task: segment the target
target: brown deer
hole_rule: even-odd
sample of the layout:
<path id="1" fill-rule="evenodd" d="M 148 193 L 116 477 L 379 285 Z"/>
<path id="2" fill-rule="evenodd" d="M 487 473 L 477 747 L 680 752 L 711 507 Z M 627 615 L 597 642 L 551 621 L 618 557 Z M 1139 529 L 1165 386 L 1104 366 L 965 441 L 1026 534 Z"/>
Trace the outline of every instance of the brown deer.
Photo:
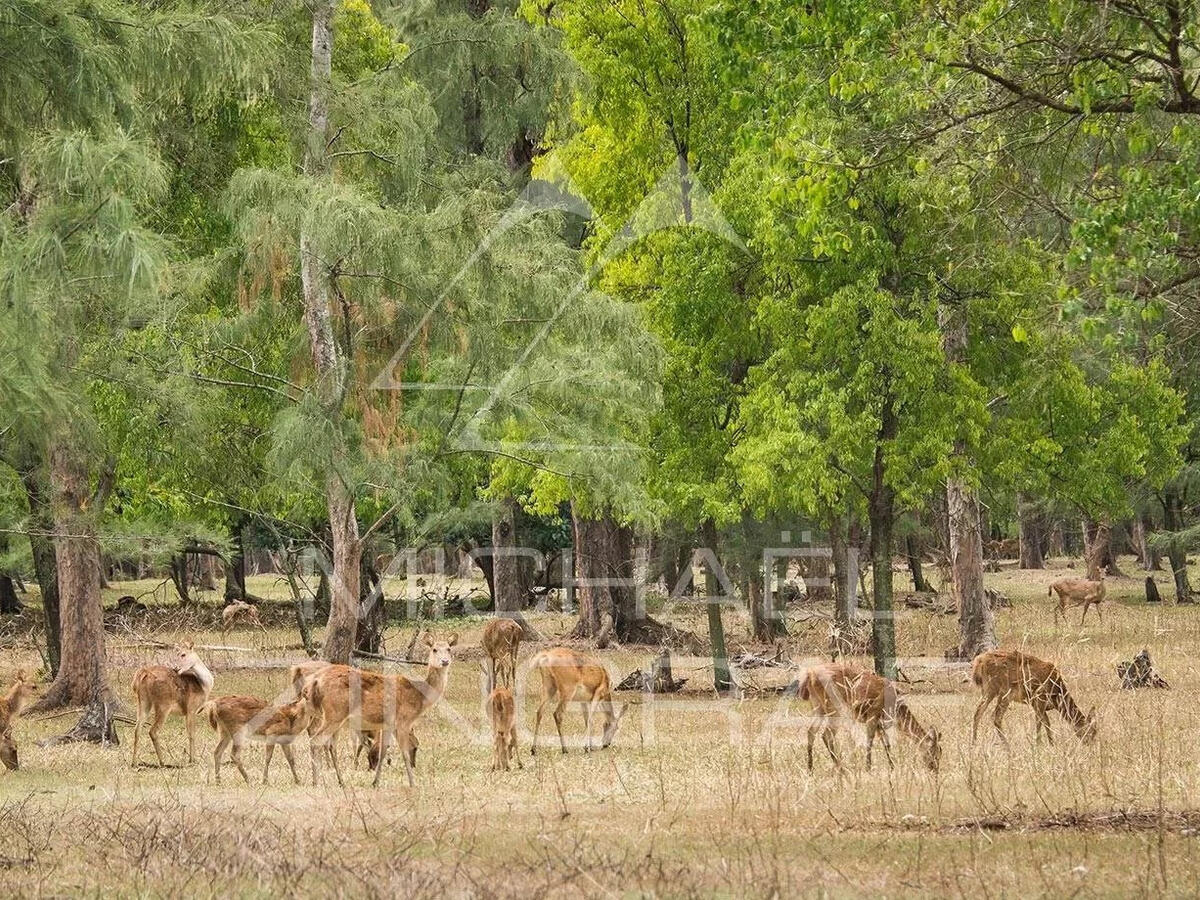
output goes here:
<path id="1" fill-rule="evenodd" d="M 158 733 L 164 720 L 173 712 L 184 716 L 189 745 L 188 756 L 189 763 L 194 762 L 194 736 L 195 714 L 206 702 L 213 685 L 213 675 L 197 655 L 190 641 L 177 646 L 175 658 L 170 666 L 155 665 L 139 668 L 133 676 L 132 687 L 137 709 L 137 718 L 133 738 L 132 765 L 137 766 L 140 731 L 149 716 L 154 717 L 148 731 L 160 766 L 166 766 L 158 739 Z"/>
<path id="2" fill-rule="evenodd" d="M 973 740 L 977 738 L 980 720 L 989 704 L 996 702 L 993 720 L 996 729 L 1003 739 L 1002 720 L 1012 701 L 1029 704 L 1035 712 L 1037 739 L 1040 743 L 1043 728 L 1049 742 L 1054 743 L 1047 712 L 1055 708 L 1074 729 L 1078 738 L 1088 744 L 1096 737 L 1097 727 L 1094 711 L 1084 714 L 1074 702 L 1057 667 L 1049 662 L 1016 650 L 994 650 L 977 655 L 972 664 L 972 679 L 981 688 L 982 698 L 973 717 Z"/>
<path id="3" fill-rule="evenodd" d="M 1055 620 L 1057 624 L 1060 615 L 1064 616 L 1069 606 L 1083 606 L 1081 626 L 1086 619 L 1087 613 L 1091 605 L 1095 605 L 1098 615 L 1102 623 L 1101 601 L 1106 597 L 1106 587 L 1104 575 L 1101 571 L 1099 580 L 1075 577 L 1065 577 L 1056 580 L 1049 585 L 1048 596 L 1053 597 L 1056 592 L 1060 600 L 1054 611 Z"/>
<path id="4" fill-rule="evenodd" d="M 515 680 L 518 650 L 523 634 L 520 624 L 509 618 L 497 617 L 488 622 L 483 633 L 481 642 L 483 650 L 491 662 L 491 684 L 493 688 L 503 683 L 513 687 Z"/>
<path id="5" fill-rule="evenodd" d="M 360 731 L 379 732 L 379 751 L 375 764 L 374 786 L 378 786 L 389 746 L 394 742 L 401 747 L 410 787 L 415 785 L 410 748 L 411 727 L 416 718 L 439 701 L 443 695 L 452 658 L 451 649 L 458 642 L 456 633 L 443 641 L 436 641 L 426 633 L 425 642 L 429 649 L 425 681 L 415 681 L 403 676 L 382 674 L 340 665 L 330 665 L 319 671 L 305 684 L 304 693 L 314 712 L 320 716 L 320 724 L 312 737 L 312 759 L 314 783 L 318 782 L 318 751 L 323 748 L 333 765 L 340 786 L 343 782 L 334 742 L 336 736 L 352 717 Z"/>
<path id="6" fill-rule="evenodd" d="M 510 758 L 514 759 L 518 768 L 523 768 L 517 745 L 517 729 L 515 711 L 515 700 L 510 689 L 498 686 L 492 691 L 488 703 L 493 732 L 494 748 L 492 771 L 508 771 Z"/>
<path id="7" fill-rule="evenodd" d="M 812 703 L 817 717 L 807 732 L 807 761 L 809 771 L 813 769 L 813 747 L 816 736 L 820 735 L 839 771 L 843 768 L 834 746 L 833 736 L 844 722 L 855 721 L 865 725 L 867 736 L 866 764 L 871 769 L 873 744 L 877 734 L 880 738 L 890 767 L 894 766 L 887 732 L 893 726 L 919 746 L 926 764 L 933 772 L 938 769 L 941 757 L 940 736 L 935 728 L 922 726 L 899 695 L 893 682 L 852 664 L 828 663 L 811 668 L 800 681 L 798 696 Z"/>
<path id="8" fill-rule="evenodd" d="M 17 770 L 19 766 L 17 748 L 11 729 L 22 711 L 36 695 L 38 688 L 36 683 L 28 679 L 25 672 L 20 670 L 12 686 L 0 699 L 0 761 L 9 770 Z"/>
<path id="9" fill-rule="evenodd" d="M 302 698 L 278 707 L 255 697 L 239 695 L 227 695 L 210 699 L 201 710 L 201 714 L 207 714 L 210 726 L 219 732 L 219 740 L 213 754 L 216 783 L 221 782 L 221 764 L 226 747 L 232 744 L 231 757 L 248 785 L 249 778 L 241 760 L 241 750 L 247 740 L 266 743 L 262 784 L 267 784 L 274 749 L 277 744 L 284 754 L 296 784 L 300 783 L 291 746 L 295 739 L 309 726 L 310 712 L 307 702 Z"/>
<path id="10" fill-rule="evenodd" d="M 221 611 L 222 629 L 222 634 L 226 635 L 230 629 L 240 621 L 256 626 L 265 633 L 265 628 L 259 616 L 257 608 L 253 605 L 242 601 L 235 601 L 226 605 Z"/>
<path id="11" fill-rule="evenodd" d="M 535 729 L 529 753 L 536 754 L 537 739 L 544 707 L 552 700 L 557 700 L 553 715 L 560 739 L 562 753 L 568 753 L 562 723 L 565 707 L 581 691 L 584 704 L 585 735 L 584 752 L 594 750 L 592 739 L 592 719 L 597 705 L 603 705 L 605 716 L 601 748 L 608 748 L 615 736 L 621 718 L 627 707 L 614 708 L 608 672 L 603 666 L 569 648 L 559 647 L 541 651 L 530 660 L 530 669 L 541 673 L 541 699 L 535 716 Z"/>
<path id="12" fill-rule="evenodd" d="M 318 672 L 332 664 L 323 660 L 310 660 L 291 666 L 289 672 L 290 680 L 297 698 L 302 696 L 305 684 Z M 356 766 L 363 750 L 366 750 L 368 769 L 375 769 L 380 751 L 381 737 L 379 731 L 367 730 L 359 730 L 354 758 Z M 410 731 L 402 749 L 407 753 L 410 765 L 415 769 L 419 742 L 415 733 Z M 310 717 L 308 728 L 310 739 L 321 725 L 321 720 L 317 717 Z"/>

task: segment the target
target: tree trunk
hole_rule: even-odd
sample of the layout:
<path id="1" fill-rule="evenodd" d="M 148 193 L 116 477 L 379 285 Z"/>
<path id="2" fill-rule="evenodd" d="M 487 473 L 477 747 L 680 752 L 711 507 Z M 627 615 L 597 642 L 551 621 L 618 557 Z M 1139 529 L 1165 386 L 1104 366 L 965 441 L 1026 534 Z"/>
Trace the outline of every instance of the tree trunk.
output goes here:
<path id="1" fill-rule="evenodd" d="M 1039 570 L 1045 568 L 1044 545 L 1044 517 L 1036 503 L 1023 494 L 1018 494 L 1017 500 L 1019 523 L 1019 568 Z"/>
<path id="2" fill-rule="evenodd" d="M 355 651 L 377 654 L 381 652 L 383 631 L 386 619 L 386 613 L 382 579 L 373 562 L 364 553 L 360 559 L 360 610 L 355 639 Z"/>
<path id="3" fill-rule="evenodd" d="M 95 697 L 109 693 L 105 672 L 105 647 L 99 575 L 99 547 L 90 510 L 89 481 L 86 467 L 76 454 L 71 439 L 65 438 L 53 442 L 50 452 L 50 475 L 55 523 L 55 542 L 61 625 L 61 661 L 56 677 L 37 706 L 41 709 L 89 704 Z"/>
<path id="4" fill-rule="evenodd" d="M 733 683 L 725 641 L 721 611 L 721 585 L 715 566 L 711 561 L 705 567 L 705 588 L 707 613 L 714 672 L 714 688 L 720 695 L 732 691 Z M 717 559 L 718 539 L 716 527 L 712 520 L 706 520 L 702 529 L 702 539 L 712 555 L 711 559 Z"/>
<path id="5" fill-rule="evenodd" d="M 873 596 L 873 621 L 872 626 L 874 663 L 877 674 L 890 679 L 896 678 L 896 655 L 893 604 L 892 539 L 895 511 L 895 492 L 886 479 L 885 447 L 896 437 L 898 426 L 893 397 L 887 396 L 884 400 L 881 410 L 880 428 L 875 441 L 871 495 L 869 499 L 870 541 L 872 564 Z"/>
<path id="6" fill-rule="evenodd" d="M 228 604 L 237 601 L 243 601 L 246 596 L 246 564 L 244 544 L 244 522 L 238 522 L 233 529 L 233 552 L 231 558 L 226 562 L 225 569 L 224 603 Z"/>
<path id="7" fill-rule="evenodd" d="M 617 523 L 610 512 L 597 519 L 583 517 L 572 503 L 572 514 L 579 617 L 573 636 L 580 638 L 592 638 L 603 648 L 613 636 L 622 641 L 631 639 L 650 621 L 637 605 L 637 594 L 634 583 L 633 540 L 632 529 Z"/>
<path id="8" fill-rule="evenodd" d="M 1119 569 L 1112 547 L 1111 525 L 1107 522 L 1084 519 L 1082 525 L 1088 578 L 1098 580 L 1103 572 L 1116 577 L 1124 577 L 1124 573 Z"/>
<path id="9" fill-rule="evenodd" d="M 523 564 L 529 558 L 519 555 L 520 549 L 517 545 L 517 505 L 514 499 L 506 498 L 499 503 L 492 525 L 492 563 L 493 580 L 492 584 L 494 607 L 496 613 L 512 619 L 521 626 L 526 640 L 536 640 L 540 637 L 525 619 L 521 612 L 525 605 L 529 587 L 526 576 L 528 567 Z"/>
<path id="10" fill-rule="evenodd" d="M 359 535 L 353 500 L 338 474 L 334 471 L 327 478 L 327 504 L 329 508 L 333 550 L 333 564 L 329 582 L 331 593 L 330 611 L 321 656 L 331 662 L 348 664 L 357 634 L 360 605 L 360 572 L 363 548 Z"/>
<path id="11" fill-rule="evenodd" d="M 172 555 L 169 566 L 171 580 L 177 592 L 180 605 L 185 606 L 191 605 L 192 601 L 190 595 L 190 583 L 188 567 L 188 556 L 186 551 Z"/>
<path id="12" fill-rule="evenodd" d="M 743 583 L 749 608 L 752 636 L 754 640 L 769 643 L 787 635 L 782 606 L 782 601 L 777 590 L 772 592 L 773 602 L 767 605 L 764 579 L 770 576 L 761 562 L 757 565 L 750 566 Z"/>
<path id="13" fill-rule="evenodd" d="M 1151 544 L 1149 537 L 1153 530 L 1153 523 L 1149 516 L 1139 516 L 1134 519 L 1132 529 L 1132 541 L 1141 566 L 1144 571 L 1161 571 L 1161 560 L 1160 555 Z"/>
<path id="14" fill-rule="evenodd" d="M 9 574 L 0 572 L 0 614 L 19 614 L 22 610 L 22 606 L 16 592 L 13 577 Z"/>
<path id="15" fill-rule="evenodd" d="M 923 573 L 920 543 L 915 535 L 910 534 L 905 537 L 906 557 L 914 587 L 914 591 L 922 593 L 934 593 L 932 586 L 926 580 Z"/>
<path id="16" fill-rule="evenodd" d="M 1177 489 L 1171 487 L 1164 492 L 1164 529 L 1172 534 L 1168 549 L 1168 557 L 1176 590 L 1176 602 L 1182 604 L 1193 603 L 1187 568 L 1186 548 L 1177 537 L 1177 533 L 1185 527 L 1182 499 Z"/>
<path id="17" fill-rule="evenodd" d="M 30 513 L 30 530 L 29 539 L 35 574 L 39 587 L 46 627 L 47 656 L 52 676 L 57 674 L 61 659 L 59 597 L 57 575 L 57 562 L 55 546 L 51 537 L 54 527 L 42 468 L 28 460 L 22 466 L 21 478 L 25 491 Z"/>

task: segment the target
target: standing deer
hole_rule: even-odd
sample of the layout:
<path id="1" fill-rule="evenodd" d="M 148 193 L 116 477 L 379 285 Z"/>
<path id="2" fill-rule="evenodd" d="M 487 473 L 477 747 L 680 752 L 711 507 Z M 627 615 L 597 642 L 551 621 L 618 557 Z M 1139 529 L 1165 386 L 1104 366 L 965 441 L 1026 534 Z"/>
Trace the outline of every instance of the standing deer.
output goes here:
<path id="1" fill-rule="evenodd" d="M 919 746 L 926 764 L 933 772 L 938 769 L 941 755 L 940 736 L 935 728 L 922 726 L 899 696 L 894 683 L 862 668 L 845 663 L 828 663 L 811 668 L 800 681 L 799 698 L 812 702 L 817 719 L 807 730 L 807 761 L 809 771 L 813 769 L 813 747 L 816 736 L 820 735 L 839 771 L 843 767 L 834 747 L 833 737 L 844 721 L 856 721 L 865 725 L 867 734 L 866 764 L 869 770 L 872 762 L 872 747 L 877 734 L 881 739 L 890 768 L 894 767 L 887 730 L 894 726 L 904 735 Z"/>
<path id="2" fill-rule="evenodd" d="M 1106 586 L 1103 571 L 1098 580 L 1094 581 L 1087 578 L 1071 577 L 1060 578 L 1049 585 L 1048 596 L 1053 597 L 1056 592 L 1060 600 L 1054 611 L 1056 625 L 1060 615 L 1064 616 L 1069 606 L 1083 606 L 1081 626 L 1086 619 L 1087 613 L 1091 605 L 1095 605 L 1099 617 L 1102 623 L 1101 602 L 1106 596 Z"/>
<path id="3" fill-rule="evenodd" d="M 210 699 L 201 710 L 202 715 L 206 713 L 211 727 L 219 732 L 220 737 L 213 754 L 216 783 L 220 783 L 222 758 L 226 747 L 232 744 L 231 757 L 248 785 L 249 778 L 241 760 L 241 750 L 246 740 L 266 743 L 262 784 L 267 784 L 270 766 L 275 746 L 280 746 L 291 771 L 296 784 L 300 783 L 291 746 L 297 737 L 308 728 L 310 713 L 307 703 L 302 697 L 278 708 L 256 697 L 237 695 L 227 695 Z"/>
<path id="4" fill-rule="evenodd" d="M 223 608 L 221 613 L 222 627 L 222 634 L 226 635 L 231 628 L 240 621 L 256 626 L 265 633 L 265 628 L 259 616 L 257 608 L 253 605 L 243 601 L 234 601 Z"/>
<path id="5" fill-rule="evenodd" d="M 1088 744 L 1096 737 L 1097 727 L 1094 711 L 1084 714 L 1074 702 L 1057 667 L 1049 662 L 1016 650 L 994 650 L 977 655 L 972 664 L 972 679 L 981 688 L 982 698 L 973 717 L 973 740 L 977 738 L 980 720 L 989 705 L 997 701 L 993 719 L 995 727 L 1003 739 L 1002 720 L 1012 701 L 1029 704 L 1035 712 L 1037 739 L 1040 743 L 1043 728 L 1049 742 L 1054 743 L 1047 711 L 1055 708 L 1074 729 L 1078 738 Z"/>
<path id="6" fill-rule="evenodd" d="M 160 766 L 166 766 L 158 739 L 158 733 L 164 720 L 174 712 L 184 716 L 189 746 L 188 755 L 189 763 L 194 762 L 194 715 L 206 701 L 213 685 L 213 675 L 197 655 L 190 641 L 177 646 L 175 659 L 171 666 L 154 665 L 141 667 L 133 675 L 132 688 L 137 709 L 137 718 L 133 738 L 132 765 L 137 766 L 140 731 L 149 716 L 154 716 L 148 732 Z"/>
<path id="7" fill-rule="evenodd" d="M 491 684 L 493 688 L 502 683 L 507 683 L 511 688 L 515 683 L 515 678 L 518 650 L 523 634 L 520 624 L 512 619 L 500 617 L 491 620 L 485 628 L 481 641 L 484 652 L 491 661 Z"/>
<path id="8" fill-rule="evenodd" d="M 322 660 L 310 660 L 290 667 L 290 680 L 297 698 L 303 695 L 304 687 L 315 674 L 330 666 L 329 662 Z M 374 769 L 380 754 L 381 734 L 374 730 L 359 730 L 354 757 L 356 766 L 363 750 L 367 750 L 367 763 L 369 769 Z M 402 748 L 408 755 L 410 765 L 415 769 L 419 742 L 415 733 L 410 731 Z M 320 717 L 310 716 L 308 731 L 311 739 L 321 725 Z"/>
<path id="9" fill-rule="evenodd" d="M 523 768 L 517 746 L 517 732 L 514 697 L 510 689 L 498 686 L 492 692 L 489 698 L 489 709 L 493 731 L 494 749 L 492 771 L 508 771 L 510 756 L 515 760 L 518 768 Z"/>
<path id="10" fill-rule="evenodd" d="M 614 709 L 608 672 L 603 666 L 569 648 L 560 647 L 544 650 L 530 659 L 529 667 L 541 673 L 541 699 L 535 716 L 535 729 L 529 753 L 535 754 L 543 710 L 551 700 L 557 700 L 553 715 L 560 739 L 562 753 L 568 753 L 562 729 L 562 721 L 566 705 L 581 691 L 583 695 L 585 728 L 584 752 L 593 751 L 592 734 L 592 720 L 596 705 L 603 705 L 605 716 L 601 748 L 610 746 L 626 708 Z"/>
<path id="11" fill-rule="evenodd" d="M 393 741 L 406 751 L 410 748 L 411 727 L 416 718 L 439 701 L 443 695 L 452 658 L 451 649 L 458 641 L 455 633 L 444 641 L 436 641 L 426 633 L 425 642 L 429 649 L 425 681 L 415 681 L 403 676 L 376 673 L 341 665 L 331 665 L 317 672 L 304 686 L 305 695 L 315 714 L 320 714 L 320 724 L 312 737 L 312 759 L 314 783 L 318 781 L 318 751 L 323 748 L 333 764 L 339 785 L 343 782 L 334 742 L 336 736 L 352 717 L 360 731 L 379 732 L 380 746 L 375 766 L 374 787 L 379 785 L 386 752 Z M 410 787 L 415 785 L 410 752 L 402 752 Z"/>
<path id="12" fill-rule="evenodd" d="M 0 760 L 7 769 L 17 770 L 19 766 L 17 747 L 12 734 L 12 728 L 20 714 L 36 694 L 38 685 L 28 679 L 25 672 L 20 670 L 11 688 L 0 699 Z"/>

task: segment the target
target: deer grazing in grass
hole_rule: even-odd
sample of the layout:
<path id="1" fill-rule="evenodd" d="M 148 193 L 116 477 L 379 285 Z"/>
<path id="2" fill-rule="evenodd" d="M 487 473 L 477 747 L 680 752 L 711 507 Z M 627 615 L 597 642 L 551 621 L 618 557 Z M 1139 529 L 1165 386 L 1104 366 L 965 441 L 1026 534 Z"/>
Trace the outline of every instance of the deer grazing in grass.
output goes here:
<path id="1" fill-rule="evenodd" d="M 257 608 L 253 605 L 242 601 L 235 601 L 226 605 L 221 611 L 222 635 L 226 635 L 237 622 L 243 622 L 256 626 L 265 633 L 265 628 L 259 616 Z"/>
<path id="2" fill-rule="evenodd" d="M 893 767 L 888 730 L 893 726 L 919 746 L 926 765 L 933 771 L 937 770 L 941 755 L 940 736 L 936 729 L 922 726 L 899 696 L 894 683 L 862 668 L 845 663 L 828 663 L 811 668 L 800 681 L 798 696 L 812 703 L 817 718 L 809 727 L 807 735 L 807 761 L 809 771 L 813 769 L 813 747 L 816 736 L 820 735 L 838 770 L 843 769 L 832 740 L 842 723 L 854 721 L 865 725 L 867 736 L 866 764 L 869 770 L 872 762 L 872 747 L 877 734 L 881 739 L 889 765 Z"/>
<path id="3" fill-rule="evenodd" d="M 1056 580 L 1049 585 L 1048 596 L 1053 597 L 1057 592 L 1059 600 L 1054 612 L 1055 621 L 1057 624 L 1060 615 L 1065 616 L 1068 607 L 1083 605 L 1081 626 L 1086 619 L 1087 613 L 1091 605 L 1095 605 L 1099 617 L 1102 623 L 1101 602 L 1106 596 L 1106 586 L 1103 572 L 1099 572 L 1099 580 L 1075 577 L 1065 577 Z"/>
<path id="4" fill-rule="evenodd" d="M 300 784 L 291 745 L 309 726 L 310 712 L 307 702 L 301 697 L 286 705 L 276 707 L 266 701 L 251 696 L 228 695 L 210 699 L 200 711 L 208 717 L 210 726 L 219 733 L 219 740 L 213 754 L 216 783 L 221 782 L 221 764 L 226 747 L 232 744 L 231 757 L 248 785 L 249 777 L 241 761 L 241 750 L 247 740 L 266 743 L 262 784 L 267 784 L 274 748 L 278 745 L 284 754 L 296 784 Z"/>
<path id="5" fill-rule="evenodd" d="M 490 694 L 488 704 L 493 733 L 494 747 L 492 771 L 509 771 L 510 756 L 515 761 L 518 768 L 523 768 L 517 745 L 517 730 L 515 710 L 515 700 L 510 689 L 498 686 Z"/>
<path id="6" fill-rule="evenodd" d="M 312 736 L 312 759 L 314 783 L 319 782 L 318 763 L 319 749 L 325 751 L 333 765 L 339 786 L 344 784 L 333 740 L 352 719 L 360 730 L 380 734 L 373 785 L 378 786 L 388 748 L 394 742 L 402 748 L 409 785 L 414 786 L 411 738 L 412 723 L 425 711 L 440 701 L 445 690 L 452 658 L 451 650 L 457 642 L 456 633 L 442 641 L 436 641 L 427 633 L 424 641 L 429 648 L 425 681 L 413 680 L 403 676 L 382 674 L 341 665 L 330 665 L 316 672 L 304 686 L 304 694 L 320 723 Z"/>
<path id="7" fill-rule="evenodd" d="M 28 679 L 23 670 L 18 673 L 12 686 L 0 699 L 0 761 L 9 770 L 17 770 L 19 766 L 17 747 L 12 734 L 12 728 L 20 714 L 37 693 L 37 684 Z"/>
<path id="8" fill-rule="evenodd" d="M 491 683 L 493 688 L 504 683 L 511 687 L 515 684 L 518 650 L 523 634 L 520 624 L 512 619 L 500 617 L 490 620 L 483 633 L 481 642 L 483 650 L 491 662 Z"/>
<path id="9" fill-rule="evenodd" d="M 972 662 L 972 679 L 981 688 L 982 698 L 973 717 L 973 740 L 977 738 L 979 723 L 988 706 L 995 700 L 996 705 L 993 717 L 995 727 L 1003 739 L 1002 720 L 1011 702 L 1027 703 L 1033 708 L 1036 719 L 1036 733 L 1039 743 L 1044 729 L 1049 742 L 1054 743 L 1047 711 L 1055 708 L 1074 729 L 1078 738 L 1088 744 L 1096 737 L 1097 727 L 1094 711 L 1084 714 L 1074 702 L 1057 667 L 1052 663 L 1015 650 L 995 650 L 979 654 Z"/>
<path id="10" fill-rule="evenodd" d="M 619 709 L 614 707 L 608 672 L 603 666 L 569 648 L 559 647 L 545 650 L 535 655 L 529 662 L 530 670 L 541 674 L 541 699 L 536 712 L 534 733 L 530 753 L 535 754 L 542 715 L 547 704 L 556 699 L 553 716 L 560 739 L 562 753 L 568 753 L 562 726 L 565 707 L 580 692 L 584 703 L 585 736 L 584 752 L 594 750 L 592 738 L 592 719 L 597 705 L 603 706 L 605 716 L 601 748 L 608 748 L 614 738 L 621 718 L 627 707 L 623 704 Z"/>
<path id="11" fill-rule="evenodd" d="M 294 689 L 294 696 L 298 698 L 303 695 L 305 685 L 318 672 L 332 664 L 323 660 L 310 660 L 290 667 L 290 681 Z M 380 751 L 381 739 L 380 732 L 373 730 L 359 730 L 354 759 L 356 765 L 363 751 L 366 750 L 368 768 L 373 770 L 376 766 Z M 415 769 L 419 742 L 415 733 L 410 731 L 402 748 L 408 756 L 410 765 Z M 310 716 L 308 730 L 310 737 L 315 734 L 321 723 L 319 718 Z"/>
<path id="12" fill-rule="evenodd" d="M 153 717 L 148 731 L 160 766 L 166 766 L 158 739 L 158 733 L 164 720 L 173 712 L 184 716 L 188 739 L 188 761 L 194 763 L 195 729 L 195 714 L 206 702 L 213 685 L 213 675 L 197 655 L 191 641 L 178 646 L 171 666 L 156 665 L 140 667 L 133 676 L 132 687 L 137 709 L 137 717 L 133 738 L 132 765 L 137 766 L 140 731 L 147 719 Z"/>

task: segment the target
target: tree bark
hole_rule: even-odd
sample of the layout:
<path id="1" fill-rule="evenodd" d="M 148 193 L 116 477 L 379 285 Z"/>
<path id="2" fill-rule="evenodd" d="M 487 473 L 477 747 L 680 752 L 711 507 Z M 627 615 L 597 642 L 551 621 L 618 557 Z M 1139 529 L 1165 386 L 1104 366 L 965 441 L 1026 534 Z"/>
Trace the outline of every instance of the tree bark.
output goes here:
<path id="1" fill-rule="evenodd" d="M 47 656 L 52 676 L 58 674 L 61 656 L 60 621 L 60 608 L 57 575 L 57 557 L 53 540 L 54 524 L 42 467 L 28 461 L 22 467 L 21 476 L 30 512 L 30 530 L 29 539 L 35 574 L 39 587 L 46 627 Z"/>
<path id="2" fill-rule="evenodd" d="M 233 529 L 233 541 L 234 551 L 225 568 L 224 603 L 228 604 L 237 601 L 243 601 L 246 596 L 244 534 L 243 536 L 244 523 L 240 522 Z"/>
<path id="3" fill-rule="evenodd" d="M 714 688 L 721 695 L 732 691 L 733 683 L 726 646 L 720 605 L 721 589 L 720 580 L 714 565 L 711 562 L 705 566 L 705 589 L 707 613 L 714 672 Z M 706 520 L 702 528 L 702 538 L 706 546 L 717 559 L 718 537 L 715 523 L 711 520 Z"/>
<path id="4" fill-rule="evenodd" d="M 650 621 L 638 607 L 634 584 L 633 543 L 632 529 L 618 523 L 610 512 L 599 518 L 584 517 L 572 503 L 572 515 L 579 618 L 572 636 L 595 639 L 599 647 L 607 646 L 610 639 L 628 640 L 634 637 L 639 629 Z"/>
<path id="5" fill-rule="evenodd" d="M 185 606 L 191 605 L 189 573 L 188 568 L 188 556 L 186 552 L 181 552 L 172 555 L 169 566 L 171 580 L 177 592 L 180 605 Z"/>
<path id="6" fill-rule="evenodd" d="M 22 606 L 16 592 L 14 581 L 11 575 L 6 573 L 0 573 L 0 614 L 10 615 L 19 614 L 22 610 Z"/>
<path id="7" fill-rule="evenodd" d="M 56 677 L 36 707 L 40 709 L 89 704 L 95 697 L 109 694 L 105 671 L 105 647 L 99 574 L 99 546 L 90 509 L 89 484 L 86 466 L 78 456 L 70 437 L 60 437 L 52 443 L 50 454 L 50 478 L 55 530 L 54 540 L 57 562 L 57 580 L 60 598 L 61 638 L 61 661 Z"/>
<path id="8" fill-rule="evenodd" d="M 893 397 L 886 396 L 882 405 L 879 431 L 875 443 L 871 494 L 868 505 L 869 513 L 873 592 L 873 617 L 872 626 L 874 663 L 877 674 L 890 679 L 896 678 L 896 656 L 893 602 L 892 541 L 895 511 L 895 491 L 887 481 L 885 448 L 898 434 L 898 423 Z"/>
<path id="9" fill-rule="evenodd" d="M 909 534 L 905 538 L 906 557 L 914 587 L 914 591 L 922 593 L 934 593 L 933 588 L 924 577 L 922 565 L 920 543 L 915 535 Z"/>
<path id="10" fill-rule="evenodd" d="M 1019 568 L 1039 570 L 1045 568 L 1044 543 L 1044 517 L 1036 503 L 1023 494 L 1018 494 L 1017 500 L 1019 523 Z"/>
<path id="11" fill-rule="evenodd" d="M 355 639 L 355 651 L 377 654 L 381 652 L 383 631 L 386 619 L 385 602 L 382 579 L 373 562 L 364 553 L 360 557 L 360 609 Z"/>
<path id="12" fill-rule="evenodd" d="M 1185 527 L 1182 497 L 1177 489 L 1170 487 L 1165 490 L 1163 500 L 1165 530 L 1173 534 L 1168 546 L 1168 558 L 1171 568 L 1176 591 L 1176 602 L 1182 604 L 1193 603 L 1193 598 L 1187 569 L 1186 548 L 1174 535 Z"/>
<path id="13" fill-rule="evenodd" d="M 1087 571 L 1089 579 L 1098 580 L 1103 573 L 1117 577 L 1124 577 L 1124 573 L 1120 570 L 1112 549 L 1112 526 L 1106 521 L 1098 521 L 1084 518 L 1082 525 Z"/>
<path id="14" fill-rule="evenodd" d="M 331 662 L 348 664 L 356 638 L 360 606 L 360 572 L 362 551 L 353 499 L 335 471 L 328 476 L 327 503 L 329 509 L 332 534 L 333 564 L 330 576 L 331 603 L 321 656 Z"/>
<path id="15" fill-rule="evenodd" d="M 965 478 L 952 474 L 947 480 L 946 495 L 952 592 L 959 611 L 960 640 L 957 657 L 970 660 L 980 653 L 996 648 L 992 609 L 984 592 L 983 577 L 983 550 L 981 509 L 975 492 Z M 954 305 L 943 303 L 939 309 L 939 323 L 946 360 L 952 367 L 966 365 L 969 334 L 967 311 L 964 304 Z M 967 461 L 967 446 L 963 438 L 956 438 L 953 455 L 964 465 Z"/>
<path id="16" fill-rule="evenodd" d="M 1144 571 L 1161 571 L 1161 560 L 1160 555 L 1151 544 L 1149 537 L 1153 530 L 1153 523 L 1149 516 L 1139 516 L 1134 519 L 1132 529 L 1132 540 L 1141 566 Z"/>
<path id="17" fill-rule="evenodd" d="M 536 640 L 541 637 L 528 623 L 522 614 L 529 591 L 526 575 L 529 567 L 523 564 L 528 558 L 518 555 L 517 536 L 517 501 L 506 497 L 499 504 L 492 523 L 492 584 L 494 607 L 496 612 L 517 622 L 521 627 L 526 640 Z"/>

